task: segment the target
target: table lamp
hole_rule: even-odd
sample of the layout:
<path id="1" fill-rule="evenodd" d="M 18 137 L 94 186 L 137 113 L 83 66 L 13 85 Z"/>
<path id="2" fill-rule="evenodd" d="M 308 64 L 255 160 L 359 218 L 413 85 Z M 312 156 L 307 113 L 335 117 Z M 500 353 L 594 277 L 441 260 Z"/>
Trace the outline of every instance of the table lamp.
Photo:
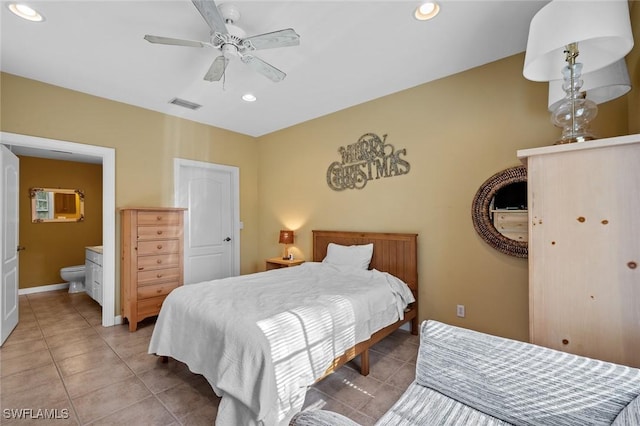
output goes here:
<path id="1" fill-rule="evenodd" d="M 289 259 L 287 246 L 288 244 L 292 244 L 294 241 L 294 232 L 289 230 L 281 230 L 279 236 L 279 243 L 285 245 L 282 259 L 284 260 Z"/>
<path id="2" fill-rule="evenodd" d="M 566 93 L 564 98 L 552 112 L 551 119 L 554 124 L 563 129 L 561 138 L 557 143 L 579 142 L 595 138 L 588 129 L 589 122 L 593 120 L 597 114 L 596 103 L 580 94 L 583 82 L 580 75 L 601 69 L 623 58 L 633 48 L 633 41 L 628 2 L 624 0 L 586 1 L 579 0 L 553 0 L 542 8 L 531 20 L 523 71 L 524 78 L 534 81 L 552 81 L 563 77 L 563 89 Z M 563 58 L 567 65 L 560 70 Z M 579 54 L 582 62 L 575 61 Z"/>

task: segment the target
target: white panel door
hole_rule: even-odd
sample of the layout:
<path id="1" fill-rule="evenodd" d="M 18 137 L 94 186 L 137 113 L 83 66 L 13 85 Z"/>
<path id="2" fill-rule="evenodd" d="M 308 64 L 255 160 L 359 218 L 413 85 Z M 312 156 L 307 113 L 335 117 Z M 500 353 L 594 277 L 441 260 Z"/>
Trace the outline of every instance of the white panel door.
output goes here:
<path id="1" fill-rule="evenodd" d="M 176 194 L 177 206 L 188 208 L 185 215 L 184 258 L 185 284 L 189 284 L 237 275 L 239 270 L 238 261 L 239 246 L 237 225 L 237 169 L 205 163 L 182 160 L 178 160 L 176 174 Z"/>
<path id="2" fill-rule="evenodd" d="M 4 146 L 0 144 L 0 163 L 2 171 L 0 177 L 0 186 L 2 205 L 0 209 L 0 239 L 2 243 L 0 249 L 0 275 L 1 279 L 0 300 L 0 347 L 18 323 L 18 215 L 19 162 L 17 157 Z"/>

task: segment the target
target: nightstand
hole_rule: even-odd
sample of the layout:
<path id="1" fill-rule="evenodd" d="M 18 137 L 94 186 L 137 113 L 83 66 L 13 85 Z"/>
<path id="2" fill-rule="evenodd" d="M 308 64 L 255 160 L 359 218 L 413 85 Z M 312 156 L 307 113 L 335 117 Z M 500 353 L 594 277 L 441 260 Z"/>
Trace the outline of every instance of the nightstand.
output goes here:
<path id="1" fill-rule="evenodd" d="M 305 262 L 303 259 L 286 260 L 279 257 L 275 258 L 271 258 L 266 260 L 266 270 L 276 269 L 297 266 Z"/>

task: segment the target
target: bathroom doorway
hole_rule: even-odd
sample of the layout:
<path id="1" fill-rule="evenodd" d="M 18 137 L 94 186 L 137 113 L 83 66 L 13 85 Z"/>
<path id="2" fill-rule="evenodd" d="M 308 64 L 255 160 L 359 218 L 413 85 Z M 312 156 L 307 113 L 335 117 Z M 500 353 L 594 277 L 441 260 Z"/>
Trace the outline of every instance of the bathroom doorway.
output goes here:
<path id="1" fill-rule="evenodd" d="M 103 270 L 102 326 L 111 326 L 120 322 L 120 317 L 115 314 L 115 149 L 50 139 L 4 132 L 0 132 L 0 143 L 6 146 L 15 154 L 36 157 L 66 159 L 79 162 L 100 161 L 102 165 L 102 187 L 103 191 L 102 212 Z"/>

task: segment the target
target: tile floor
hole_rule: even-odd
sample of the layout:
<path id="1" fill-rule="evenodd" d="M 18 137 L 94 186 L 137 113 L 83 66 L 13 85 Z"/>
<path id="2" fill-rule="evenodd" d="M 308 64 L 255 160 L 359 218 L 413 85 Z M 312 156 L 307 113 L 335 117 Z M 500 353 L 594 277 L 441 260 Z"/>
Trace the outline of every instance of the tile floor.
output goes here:
<path id="1" fill-rule="evenodd" d="M 156 356 L 147 354 L 148 342 L 154 326 L 154 318 L 143 321 L 136 332 L 130 333 L 127 326 L 101 327 L 101 308 L 84 293 L 70 294 L 64 290 L 20 296 L 20 323 L 0 349 L 0 424 L 121 425 L 212 425 L 216 416 L 219 399 L 202 376 L 191 373 L 185 365 L 174 360 L 163 365 Z M 369 376 L 360 376 L 357 359 L 308 389 L 305 408 L 323 408 L 342 413 L 363 425 L 372 425 L 398 398 L 413 379 L 419 338 L 400 330 L 375 346 L 370 353 L 371 370 Z M 11 409 L 29 409 L 33 411 L 21 411 L 28 419 L 12 418 Z M 40 409 L 59 419 L 47 421 L 42 419 L 45 415 Z"/>

